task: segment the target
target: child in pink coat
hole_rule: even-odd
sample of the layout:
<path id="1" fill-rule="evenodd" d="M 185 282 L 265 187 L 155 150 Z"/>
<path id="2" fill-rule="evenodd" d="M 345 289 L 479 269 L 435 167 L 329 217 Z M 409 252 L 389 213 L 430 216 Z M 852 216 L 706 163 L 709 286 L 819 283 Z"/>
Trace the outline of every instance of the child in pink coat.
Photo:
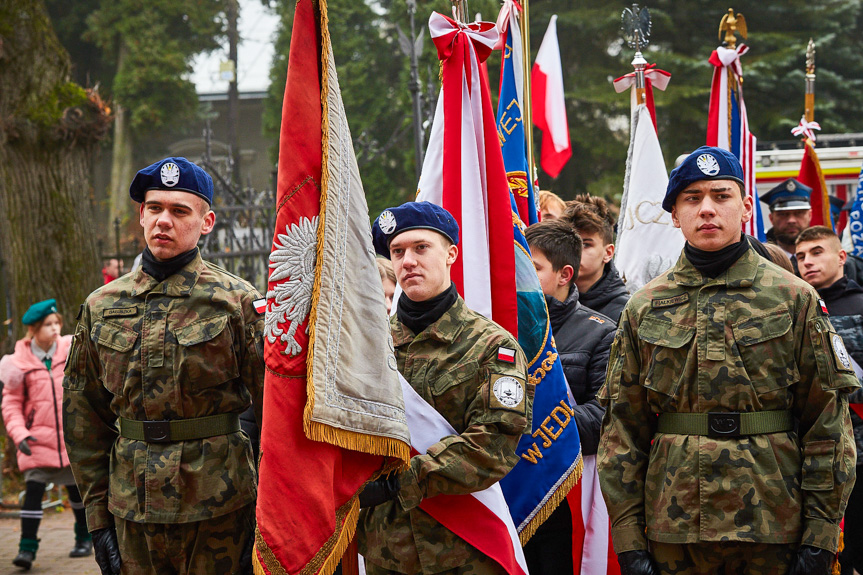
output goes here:
<path id="1" fill-rule="evenodd" d="M 28 327 L 28 336 L 16 343 L 14 353 L 0 359 L 0 379 L 3 383 L 2 402 L 2 413 L 8 437 L 18 448 L 17 461 L 26 481 L 26 492 L 21 514 L 21 537 L 18 554 L 12 564 L 27 570 L 32 566 L 39 544 L 37 533 L 43 512 L 41 504 L 47 482 L 66 485 L 76 520 L 75 528 L 76 540 L 69 557 L 82 557 L 91 554 L 92 544 L 87 528 L 83 503 L 72 474 L 64 442 L 62 421 L 63 375 L 71 342 L 71 336 L 60 336 L 62 317 L 57 313 L 56 300 L 50 299 L 35 304 L 29 308 L 22 318 L 22 323 Z"/>

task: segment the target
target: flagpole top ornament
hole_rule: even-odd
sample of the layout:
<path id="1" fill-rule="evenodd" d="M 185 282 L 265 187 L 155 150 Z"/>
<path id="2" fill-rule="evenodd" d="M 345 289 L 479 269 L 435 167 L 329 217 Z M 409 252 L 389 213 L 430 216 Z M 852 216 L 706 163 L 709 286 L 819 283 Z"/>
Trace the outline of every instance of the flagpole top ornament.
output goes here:
<path id="1" fill-rule="evenodd" d="M 747 39 L 747 29 L 745 17 L 739 13 L 735 14 L 733 8 L 729 8 L 727 13 L 722 17 L 719 28 L 719 39 L 726 48 L 735 49 L 736 45 L 736 38 L 735 33 L 738 33 L 743 39 Z"/>
<path id="2" fill-rule="evenodd" d="M 621 29 L 624 39 L 630 47 L 636 50 L 634 57 L 631 64 L 635 70 L 636 78 L 636 91 L 639 104 L 643 102 L 645 86 L 645 80 L 644 71 L 648 63 L 642 54 L 642 50 L 649 46 L 651 30 L 651 18 L 647 7 L 639 8 L 638 4 L 633 4 L 631 9 L 626 7 L 621 13 Z"/>
<path id="3" fill-rule="evenodd" d="M 814 41 L 810 37 L 806 52 L 806 70 L 807 76 L 815 76 L 815 55 L 816 51 Z"/>
<path id="4" fill-rule="evenodd" d="M 468 8 L 468 4 L 467 0 L 451 0 L 453 5 L 452 12 L 455 21 L 462 25 L 466 25 L 469 23 Z"/>

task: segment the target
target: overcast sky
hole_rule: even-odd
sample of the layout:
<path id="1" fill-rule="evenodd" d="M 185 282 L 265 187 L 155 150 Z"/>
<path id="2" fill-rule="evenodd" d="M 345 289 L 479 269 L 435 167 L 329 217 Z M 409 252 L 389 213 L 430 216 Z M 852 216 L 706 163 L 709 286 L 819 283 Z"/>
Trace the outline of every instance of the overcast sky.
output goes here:
<path id="1" fill-rule="evenodd" d="M 269 85 L 269 71 L 274 51 L 273 45 L 278 18 L 272 10 L 263 6 L 260 0 L 239 0 L 240 10 L 238 27 L 241 40 L 238 49 L 238 87 L 240 92 L 265 91 Z M 226 43 L 224 48 L 198 57 L 194 62 L 192 79 L 199 94 L 227 92 L 229 82 L 219 79 L 219 64 L 228 59 L 228 48 Z"/>

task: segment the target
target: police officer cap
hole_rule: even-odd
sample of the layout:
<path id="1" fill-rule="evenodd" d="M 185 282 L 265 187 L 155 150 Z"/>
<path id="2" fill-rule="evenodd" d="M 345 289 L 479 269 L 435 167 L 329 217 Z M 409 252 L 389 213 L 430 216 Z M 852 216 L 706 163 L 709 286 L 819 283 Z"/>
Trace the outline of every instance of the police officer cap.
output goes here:
<path id="1" fill-rule="evenodd" d="M 803 210 L 811 208 L 810 201 L 810 196 L 812 189 L 793 178 L 789 178 L 776 186 L 760 197 L 760 199 L 769 205 L 771 212 L 790 210 Z"/>
<path id="2" fill-rule="evenodd" d="M 743 185 L 743 171 L 739 160 L 729 151 L 715 147 L 702 146 L 686 157 L 681 164 L 672 171 L 668 184 L 666 193 L 662 206 L 665 211 L 671 212 L 678 194 L 697 181 L 706 180 L 733 180 Z"/>
<path id="3" fill-rule="evenodd" d="M 831 213 L 834 219 L 838 219 L 840 216 L 842 211 L 845 204 L 845 201 L 838 197 L 837 196 L 829 195 Z"/>
<path id="4" fill-rule="evenodd" d="M 130 187 L 130 195 L 133 200 L 140 203 L 144 202 L 147 191 L 156 189 L 161 190 L 189 192 L 203 198 L 211 206 L 213 195 L 213 181 L 209 174 L 195 164 L 182 157 L 170 157 L 159 161 L 139 171 L 134 178 Z"/>
<path id="5" fill-rule="evenodd" d="M 22 317 L 22 323 L 27 326 L 34 325 L 51 314 L 57 313 L 57 307 L 55 298 L 38 302 L 30 306 Z"/>
<path id="6" fill-rule="evenodd" d="M 390 208 L 381 213 L 372 225 L 373 242 L 376 253 L 390 260 L 389 244 L 395 236 L 406 231 L 416 229 L 428 229 L 433 230 L 445 236 L 454 244 L 458 244 L 459 234 L 459 227 L 453 216 L 444 208 L 430 202 L 409 202 L 397 207 Z"/>

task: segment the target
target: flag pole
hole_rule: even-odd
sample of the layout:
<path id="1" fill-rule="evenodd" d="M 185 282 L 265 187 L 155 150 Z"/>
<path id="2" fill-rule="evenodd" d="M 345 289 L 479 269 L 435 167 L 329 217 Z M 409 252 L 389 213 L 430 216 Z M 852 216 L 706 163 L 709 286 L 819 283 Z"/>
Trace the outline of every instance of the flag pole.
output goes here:
<path id="1" fill-rule="evenodd" d="M 646 100 L 646 89 L 645 70 L 648 63 L 644 57 L 641 50 L 649 45 L 649 38 L 651 30 L 651 20 L 647 7 L 639 8 L 638 4 L 633 4 L 631 8 L 625 8 L 621 14 L 621 28 L 624 38 L 631 48 L 637 50 L 631 63 L 635 72 L 635 83 L 636 105 L 644 104 Z"/>
<path id="2" fill-rule="evenodd" d="M 531 82 L 531 61 L 529 15 L 529 0 L 520 0 L 523 9 L 519 21 L 522 39 L 523 89 L 523 106 L 522 115 L 524 124 L 529 172 L 527 177 L 529 186 L 533 186 L 535 173 L 532 105 Z"/>
<path id="3" fill-rule="evenodd" d="M 807 46 L 806 57 L 806 81 L 805 104 L 805 117 L 807 122 L 814 122 L 814 109 L 815 105 L 814 101 L 815 81 L 816 77 L 815 70 L 815 44 L 811 37 Z"/>

